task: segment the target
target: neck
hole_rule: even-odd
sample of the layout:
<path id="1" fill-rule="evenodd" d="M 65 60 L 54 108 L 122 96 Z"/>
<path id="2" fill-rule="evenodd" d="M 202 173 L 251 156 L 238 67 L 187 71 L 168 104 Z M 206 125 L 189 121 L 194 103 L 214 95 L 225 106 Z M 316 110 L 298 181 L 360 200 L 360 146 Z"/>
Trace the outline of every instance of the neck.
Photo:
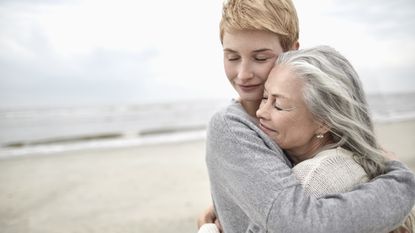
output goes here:
<path id="1" fill-rule="evenodd" d="M 241 100 L 240 102 L 243 107 L 248 114 L 253 117 L 256 118 L 256 112 L 258 109 L 260 104 L 260 100 L 250 101 L 246 101 Z"/>

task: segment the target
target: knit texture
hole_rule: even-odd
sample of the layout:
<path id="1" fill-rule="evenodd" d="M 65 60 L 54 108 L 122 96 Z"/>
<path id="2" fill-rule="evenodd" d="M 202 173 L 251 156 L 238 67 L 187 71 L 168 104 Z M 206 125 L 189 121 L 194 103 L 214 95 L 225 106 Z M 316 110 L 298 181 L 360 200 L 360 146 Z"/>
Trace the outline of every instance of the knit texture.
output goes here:
<path id="1" fill-rule="evenodd" d="M 402 163 L 395 161 L 388 162 L 386 168 L 387 174 L 378 177 L 372 181 L 358 186 L 352 192 L 338 193 L 318 199 L 307 194 L 301 184 L 292 172 L 289 162 L 282 152 L 268 136 L 258 128 L 256 120 L 249 116 L 239 103 L 234 103 L 223 110 L 213 115 L 209 124 L 206 143 L 206 160 L 210 182 L 210 188 L 215 209 L 225 233 L 262 232 L 271 232 L 296 233 L 300 232 L 315 233 L 322 233 L 326 232 L 335 233 L 378 233 L 387 232 L 397 227 L 408 213 L 415 202 L 415 178 L 412 172 Z"/>
<path id="2" fill-rule="evenodd" d="M 306 192 L 311 195 L 316 197 L 320 197 L 327 194 L 341 193 L 342 192 L 350 191 L 354 186 L 368 181 L 368 176 L 364 170 L 353 158 L 353 153 L 342 148 L 338 147 L 339 148 L 322 151 L 314 157 L 303 161 L 295 166 L 293 169 L 294 174 L 303 186 Z"/>

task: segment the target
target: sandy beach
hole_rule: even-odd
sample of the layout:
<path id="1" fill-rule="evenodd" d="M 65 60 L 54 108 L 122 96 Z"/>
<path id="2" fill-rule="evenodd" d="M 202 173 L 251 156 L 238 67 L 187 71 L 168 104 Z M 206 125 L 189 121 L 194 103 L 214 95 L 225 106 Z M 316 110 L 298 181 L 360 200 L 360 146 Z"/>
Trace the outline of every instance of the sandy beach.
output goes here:
<path id="1" fill-rule="evenodd" d="M 116 149 L 75 151 L 71 152 L 11 158 L 0 160 L 0 228 L 2 233 L 52 233 L 115 232 L 119 233 L 140 232 L 150 233 L 155 232 L 196 232 L 196 217 L 210 202 L 208 178 L 204 160 L 204 140 L 192 141 Z M 415 119 L 399 122 L 376 124 L 376 130 L 382 144 L 386 148 L 396 153 L 398 157 L 415 171 Z"/>

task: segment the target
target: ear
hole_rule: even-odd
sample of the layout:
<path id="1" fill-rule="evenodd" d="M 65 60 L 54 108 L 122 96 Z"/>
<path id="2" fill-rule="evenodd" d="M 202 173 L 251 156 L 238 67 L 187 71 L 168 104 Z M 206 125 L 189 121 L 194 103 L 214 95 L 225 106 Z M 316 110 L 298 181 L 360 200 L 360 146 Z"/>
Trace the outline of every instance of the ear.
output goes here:
<path id="1" fill-rule="evenodd" d="M 330 127 L 325 123 L 324 122 L 320 122 L 319 125 L 319 126 L 316 133 L 319 134 L 325 134 L 330 131 Z"/>
<path id="2" fill-rule="evenodd" d="M 298 50 L 300 46 L 300 45 L 299 41 L 295 41 L 297 42 L 294 42 L 290 49 L 291 50 Z"/>

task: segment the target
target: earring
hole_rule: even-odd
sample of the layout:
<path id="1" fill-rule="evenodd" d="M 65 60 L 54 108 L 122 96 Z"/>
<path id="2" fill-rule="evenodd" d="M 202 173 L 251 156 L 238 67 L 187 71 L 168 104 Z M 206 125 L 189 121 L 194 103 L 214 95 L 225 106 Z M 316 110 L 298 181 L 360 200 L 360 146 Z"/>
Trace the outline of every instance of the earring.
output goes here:
<path id="1" fill-rule="evenodd" d="M 324 134 L 320 134 L 322 133 L 318 134 L 317 133 L 316 138 L 320 139 L 324 138 Z"/>

